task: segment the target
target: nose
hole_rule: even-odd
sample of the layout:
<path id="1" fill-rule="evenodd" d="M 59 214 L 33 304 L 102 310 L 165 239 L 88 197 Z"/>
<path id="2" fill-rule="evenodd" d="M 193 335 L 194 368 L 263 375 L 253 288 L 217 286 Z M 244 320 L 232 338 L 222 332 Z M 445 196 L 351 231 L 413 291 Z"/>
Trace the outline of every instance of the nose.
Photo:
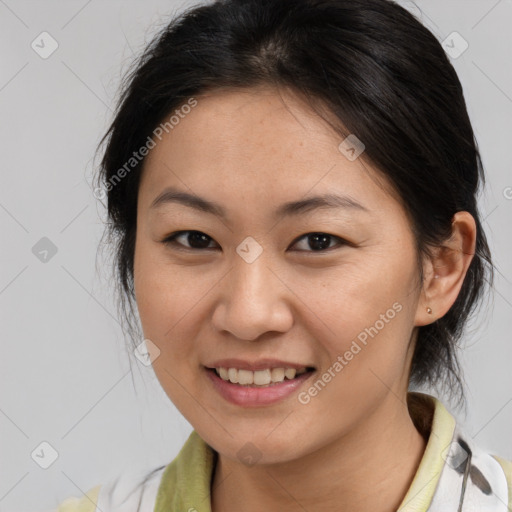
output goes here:
<path id="1" fill-rule="evenodd" d="M 289 301 L 293 295 L 278 272 L 269 266 L 268 262 L 262 256 L 249 264 L 240 257 L 224 278 L 212 319 L 213 325 L 219 332 L 226 331 L 238 339 L 250 341 L 256 340 L 268 332 L 285 332 L 290 329 L 293 324 L 293 317 Z"/>

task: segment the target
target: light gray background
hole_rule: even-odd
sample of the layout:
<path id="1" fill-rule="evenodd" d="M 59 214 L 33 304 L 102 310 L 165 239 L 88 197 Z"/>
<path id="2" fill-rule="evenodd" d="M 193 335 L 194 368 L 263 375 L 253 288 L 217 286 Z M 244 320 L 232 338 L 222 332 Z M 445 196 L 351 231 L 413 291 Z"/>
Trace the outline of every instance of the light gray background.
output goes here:
<path id="1" fill-rule="evenodd" d="M 162 391 L 152 372 L 128 355 L 108 280 L 109 267 L 96 272 L 96 252 L 105 216 L 103 208 L 92 194 L 93 150 L 109 123 L 120 77 L 133 57 L 184 3 L 167 0 L 137 1 L 30 1 L 0 0 L 0 106 L 1 176 L 0 199 L 1 254 L 0 279 L 0 305 L 2 332 L 0 407 L 0 510 L 16 512 L 51 508 L 68 496 L 76 496 L 130 468 L 149 468 L 172 461 L 192 429 Z M 512 340 L 510 336 L 512 309 L 512 188 L 511 158 L 512 112 L 512 0 L 420 0 L 403 2 L 442 40 L 456 30 L 469 42 L 469 49 L 453 62 L 460 77 L 489 178 L 487 191 L 480 202 L 498 273 L 493 309 L 475 320 L 463 358 L 467 378 L 470 413 L 459 420 L 482 447 L 512 460 Z M 45 471 L 35 463 L 30 454 L 45 440 L 58 451 L 58 459 Z M 30 46 L 43 30 L 49 32 L 60 46 L 48 59 L 42 59 Z M 31 251 L 42 237 L 50 238 L 58 252 L 44 264 Z"/>

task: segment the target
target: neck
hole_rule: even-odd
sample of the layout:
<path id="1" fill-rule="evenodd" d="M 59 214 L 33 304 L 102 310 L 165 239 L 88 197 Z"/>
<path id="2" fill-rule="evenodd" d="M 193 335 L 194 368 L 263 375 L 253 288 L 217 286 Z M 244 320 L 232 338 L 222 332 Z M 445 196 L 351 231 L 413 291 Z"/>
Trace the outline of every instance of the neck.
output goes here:
<path id="1" fill-rule="evenodd" d="M 361 512 L 371 510 L 375 512 L 392 512 L 397 510 L 411 484 L 426 447 L 426 440 L 415 426 L 409 414 L 405 396 L 402 403 L 391 392 L 380 407 L 349 433 L 316 451 L 289 462 L 269 465 L 257 465 L 249 467 L 218 454 L 212 485 L 212 512 L 234 512 L 242 509 L 246 512 L 258 512 L 265 510 L 295 511 L 302 508 L 311 512 L 328 509 Z"/>

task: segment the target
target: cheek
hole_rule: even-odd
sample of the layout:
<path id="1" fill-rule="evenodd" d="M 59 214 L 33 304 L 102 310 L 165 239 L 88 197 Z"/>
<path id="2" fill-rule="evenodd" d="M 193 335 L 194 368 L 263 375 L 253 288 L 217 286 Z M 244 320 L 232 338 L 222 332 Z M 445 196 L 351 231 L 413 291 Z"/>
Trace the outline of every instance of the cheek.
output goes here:
<path id="1" fill-rule="evenodd" d="M 416 272 L 413 258 L 368 258 L 359 259 L 351 264 L 337 268 L 322 278 L 321 282 L 312 278 L 309 282 L 301 280 L 299 296 L 308 297 L 306 304 L 311 311 L 309 328 L 316 339 L 320 341 L 328 356 L 327 369 L 338 361 L 337 374 L 343 373 L 352 384 L 365 387 L 372 384 L 368 379 L 378 385 L 378 376 L 385 382 L 392 382 L 401 376 L 404 366 L 415 313 L 414 298 L 414 287 Z"/>
<path id="2" fill-rule="evenodd" d="M 159 250 L 149 243 L 141 242 L 136 245 L 134 264 L 134 283 L 137 306 L 145 337 L 150 339 L 162 349 L 167 347 L 166 341 L 172 337 L 173 332 L 179 324 L 179 319 L 184 316 L 193 299 L 190 285 L 187 281 L 185 273 L 178 267 L 170 265 L 166 265 L 159 254 Z"/>
<path id="3" fill-rule="evenodd" d="M 160 356 L 154 363 L 155 371 L 164 368 L 175 373 L 187 369 L 184 360 L 194 365 L 197 358 L 197 345 L 193 341 L 200 338 L 198 332 L 208 319 L 208 312 L 205 308 L 208 294 L 213 292 L 220 277 L 201 272 L 198 267 L 182 265 L 171 262 L 160 248 L 149 242 L 142 242 L 136 248 L 134 266 L 135 295 L 140 319 L 145 338 L 150 339 L 160 350 Z"/>
<path id="4" fill-rule="evenodd" d="M 396 309 L 403 309 L 412 299 L 413 284 L 415 273 L 409 261 L 393 262 L 389 259 L 360 258 L 360 260 L 333 268 L 320 277 L 313 274 L 310 279 L 296 279 L 294 288 L 299 296 L 307 298 L 305 303 L 322 321 L 326 328 L 331 328 L 336 338 L 351 339 L 364 329 L 372 325 L 389 310 L 388 317 L 395 318 Z M 401 307 L 392 307 L 397 302 Z"/>
<path id="5" fill-rule="evenodd" d="M 196 337 L 196 331 L 199 323 L 194 313 L 200 297 L 206 293 L 205 285 L 196 277 L 189 276 L 190 271 L 163 261 L 154 247 L 141 243 L 136 249 L 134 267 L 134 280 L 136 301 L 144 337 L 152 341 L 159 349 L 159 356 L 152 362 L 153 369 L 163 389 L 174 404 L 187 416 L 190 408 L 190 396 L 184 389 L 193 390 L 194 374 L 196 361 L 195 344 L 190 342 Z"/>
<path id="6" fill-rule="evenodd" d="M 358 287 L 360 293 L 352 294 L 350 289 L 343 292 L 325 294 L 323 309 L 319 309 L 322 323 L 313 315 L 307 328 L 312 338 L 317 340 L 317 353 L 323 350 L 322 364 L 317 377 L 300 397 L 303 403 L 310 402 L 305 411 L 317 418 L 319 414 L 331 418 L 333 424 L 344 428 L 364 417 L 370 409 L 374 409 L 392 390 L 397 394 L 406 383 L 406 368 L 409 339 L 411 334 L 413 313 L 410 306 L 404 301 L 395 301 L 396 295 L 385 288 L 378 290 L 370 286 L 366 288 Z"/>

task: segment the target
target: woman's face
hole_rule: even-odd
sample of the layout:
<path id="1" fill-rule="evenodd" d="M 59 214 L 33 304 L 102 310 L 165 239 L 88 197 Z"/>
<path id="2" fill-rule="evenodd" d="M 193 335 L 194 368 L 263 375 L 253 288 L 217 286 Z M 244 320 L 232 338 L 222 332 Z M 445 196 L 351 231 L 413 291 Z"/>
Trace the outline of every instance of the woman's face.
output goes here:
<path id="1" fill-rule="evenodd" d="M 136 298 L 145 337 L 161 351 L 153 363 L 156 374 L 167 395 L 204 440 L 221 454 L 233 460 L 246 460 L 246 455 L 265 463 L 291 460 L 311 453 L 363 426 L 368 419 L 405 396 L 407 390 L 412 331 L 421 322 L 419 274 L 412 230 L 404 210 L 369 166 L 351 152 L 338 149 L 342 139 L 290 92 L 282 96 L 269 88 L 240 92 L 224 91 L 197 98 L 197 105 L 183 113 L 147 156 L 139 192 L 134 272 Z M 235 368 L 258 368 L 258 373 L 229 371 L 233 378 L 282 378 L 280 367 L 314 367 L 299 379 L 257 389 L 227 382 L 206 368 L 220 365 Z M 197 196 L 197 201 L 162 200 L 152 204 L 165 191 Z M 200 200 L 215 204 L 214 208 L 199 207 Z M 184 232 L 166 244 L 165 239 L 179 231 Z"/>

